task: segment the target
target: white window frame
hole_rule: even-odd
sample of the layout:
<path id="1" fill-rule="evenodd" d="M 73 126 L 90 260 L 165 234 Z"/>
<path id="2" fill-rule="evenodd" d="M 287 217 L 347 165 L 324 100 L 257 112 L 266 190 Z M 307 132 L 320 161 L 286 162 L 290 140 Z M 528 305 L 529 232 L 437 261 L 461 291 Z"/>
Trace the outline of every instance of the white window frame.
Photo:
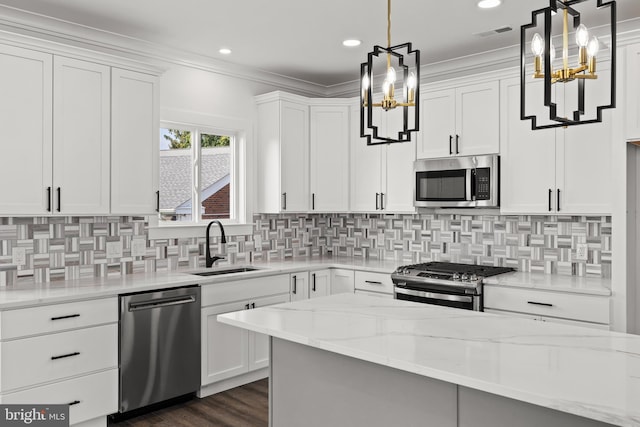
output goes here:
<path id="1" fill-rule="evenodd" d="M 199 187 L 199 174 L 195 174 L 200 170 L 200 149 L 199 135 L 202 133 L 220 135 L 227 135 L 233 138 L 230 169 L 231 190 L 230 195 L 230 219 L 219 219 L 224 225 L 226 234 L 230 236 L 237 235 L 250 235 L 253 231 L 252 223 L 247 223 L 248 214 L 247 209 L 247 144 L 248 126 L 244 121 L 227 118 L 207 116 L 191 113 L 186 120 L 162 120 L 159 128 L 189 130 L 192 138 L 191 148 L 195 153 L 193 167 L 194 181 Z M 198 214 L 195 221 L 160 221 L 158 215 L 148 217 L 150 239 L 198 237 L 203 237 L 206 227 L 210 220 L 202 220 Z M 200 191 L 195 191 L 196 186 L 192 187 L 192 212 L 198 210 L 200 205 Z M 212 235 L 220 234 L 217 227 L 213 227 Z"/>

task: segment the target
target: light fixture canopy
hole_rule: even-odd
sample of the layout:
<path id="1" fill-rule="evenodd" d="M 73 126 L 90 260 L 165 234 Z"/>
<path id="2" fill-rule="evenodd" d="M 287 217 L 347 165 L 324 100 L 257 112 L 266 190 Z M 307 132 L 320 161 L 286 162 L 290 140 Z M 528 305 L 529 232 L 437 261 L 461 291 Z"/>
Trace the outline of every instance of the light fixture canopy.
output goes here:
<path id="1" fill-rule="evenodd" d="M 361 84 L 360 97 L 360 133 L 367 141 L 367 145 L 385 144 L 410 141 L 412 132 L 419 131 L 419 93 L 420 71 L 420 51 L 412 48 L 412 43 L 406 43 L 391 47 L 391 0 L 387 0 L 388 11 L 387 18 L 387 48 L 375 45 L 372 52 L 368 52 L 367 61 L 361 64 L 360 80 Z M 383 79 L 380 84 L 381 94 L 374 92 L 379 78 Z M 402 91 L 396 91 L 399 86 Z"/>
<path id="2" fill-rule="evenodd" d="M 361 41 L 357 39 L 346 39 L 341 43 L 346 47 L 356 47 L 360 45 L 361 43 Z"/>
<path id="3" fill-rule="evenodd" d="M 581 21 L 581 14 L 574 6 L 589 0 L 550 0 L 550 6 L 532 12 L 532 23 L 521 26 L 521 68 L 520 72 L 521 82 L 521 120 L 531 120 L 532 130 L 602 122 L 602 109 L 615 108 L 616 62 L 616 0 L 597 0 L 596 8 L 604 12 L 608 9 L 610 16 L 611 42 L 610 49 L 610 76 L 609 103 L 596 107 L 595 118 L 585 117 L 585 81 L 598 79 L 596 63 L 600 44 L 595 36 L 590 37 L 588 29 Z M 558 107 L 553 98 L 553 86 L 558 83 L 577 84 L 577 97 L 576 108 L 564 117 L 559 115 Z M 531 78 L 544 80 L 544 111 L 548 111 L 548 122 L 527 109 L 527 83 Z M 561 66 L 554 68 L 554 61 L 557 57 L 552 38 L 552 18 L 558 15 L 562 18 L 562 43 Z M 527 31 L 537 28 L 539 16 L 542 16 L 544 30 L 542 35 L 537 32 L 531 37 L 530 50 L 533 55 L 533 74 L 527 72 Z M 575 33 L 573 40 L 577 48 L 576 65 L 571 67 L 569 28 L 570 20 Z"/>

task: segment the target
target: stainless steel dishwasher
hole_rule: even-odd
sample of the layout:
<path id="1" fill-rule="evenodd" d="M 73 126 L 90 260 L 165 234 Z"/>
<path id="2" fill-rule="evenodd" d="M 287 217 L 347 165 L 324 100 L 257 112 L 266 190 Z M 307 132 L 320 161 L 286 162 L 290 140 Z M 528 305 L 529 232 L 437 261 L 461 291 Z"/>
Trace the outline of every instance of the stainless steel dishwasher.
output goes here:
<path id="1" fill-rule="evenodd" d="M 200 306 L 200 286 L 193 286 L 150 292 L 120 295 L 120 361 L 119 412 L 123 413 L 197 391 L 200 386 Z"/>

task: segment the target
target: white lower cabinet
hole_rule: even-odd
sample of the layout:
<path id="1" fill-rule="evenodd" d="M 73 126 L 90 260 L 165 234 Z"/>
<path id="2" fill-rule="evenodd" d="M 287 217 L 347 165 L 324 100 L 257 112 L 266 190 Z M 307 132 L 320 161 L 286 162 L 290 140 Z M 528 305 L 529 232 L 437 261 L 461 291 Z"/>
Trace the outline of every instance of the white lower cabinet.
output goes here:
<path id="1" fill-rule="evenodd" d="M 393 284 L 390 274 L 359 271 L 355 271 L 355 293 L 359 293 L 377 296 L 380 296 L 393 298 Z"/>
<path id="2" fill-rule="evenodd" d="M 203 306 L 201 313 L 202 326 L 201 382 L 203 386 L 242 375 L 261 368 L 267 367 L 269 363 L 269 355 L 268 336 L 223 324 L 217 321 L 217 315 L 237 311 L 251 309 L 290 301 L 289 286 L 289 275 L 278 275 L 202 286 Z"/>
<path id="3" fill-rule="evenodd" d="M 486 312 L 490 312 L 532 318 L 536 320 L 579 325 L 607 329 L 610 322 L 610 305 L 608 296 L 567 293 L 551 291 L 490 286 L 485 286 L 484 304 Z"/>
<path id="4" fill-rule="evenodd" d="M 309 271 L 304 271 L 306 272 L 301 272 L 290 274 L 291 301 L 305 300 L 309 298 Z"/>
<path id="5" fill-rule="evenodd" d="M 354 283 L 354 270 L 338 269 L 331 269 L 330 294 L 349 293 L 354 293 L 355 288 Z"/>
<path id="6" fill-rule="evenodd" d="M 41 404 L 70 404 L 70 425 L 91 421 L 99 424 L 106 423 L 105 416 L 118 411 L 118 297 L 0 311 L 0 404 L 18 403 Z"/>
<path id="7" fill-rule="evenodd" d="M 309 298 L 313 298 L 330 295 L 331 285 L 331 272 L 328 268 L 324 270 L 314 271 L 310 272 L 309 293 Z"/>

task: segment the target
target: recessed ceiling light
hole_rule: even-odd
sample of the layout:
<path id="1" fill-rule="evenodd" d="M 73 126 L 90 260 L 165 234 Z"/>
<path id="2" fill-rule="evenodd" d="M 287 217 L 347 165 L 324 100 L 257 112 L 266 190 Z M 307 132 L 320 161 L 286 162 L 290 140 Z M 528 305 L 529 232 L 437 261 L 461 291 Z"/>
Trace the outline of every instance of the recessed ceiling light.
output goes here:
<path id="1" fill-rule="evenodd" d="M 231 49 L 227 48 L 221 48 L 220 50 L 219 48 L 219 53 L 224 55 L 228 55 L 231 54 Z"/>
<path id="2" fill-rule="evenodd" d="M 360 45 L 361 43 L 361 41 L 356 39 L 347 39 L 343 41 L 343 45 L 347 47 L 355 47 Z"/>
<path id="3" fill-rule="evenodd" d="M 478 7 L 485 9 L 492 8 L 499 6 L 501 4 L 501 0 L 481 0 L 477 2 Z"/>

